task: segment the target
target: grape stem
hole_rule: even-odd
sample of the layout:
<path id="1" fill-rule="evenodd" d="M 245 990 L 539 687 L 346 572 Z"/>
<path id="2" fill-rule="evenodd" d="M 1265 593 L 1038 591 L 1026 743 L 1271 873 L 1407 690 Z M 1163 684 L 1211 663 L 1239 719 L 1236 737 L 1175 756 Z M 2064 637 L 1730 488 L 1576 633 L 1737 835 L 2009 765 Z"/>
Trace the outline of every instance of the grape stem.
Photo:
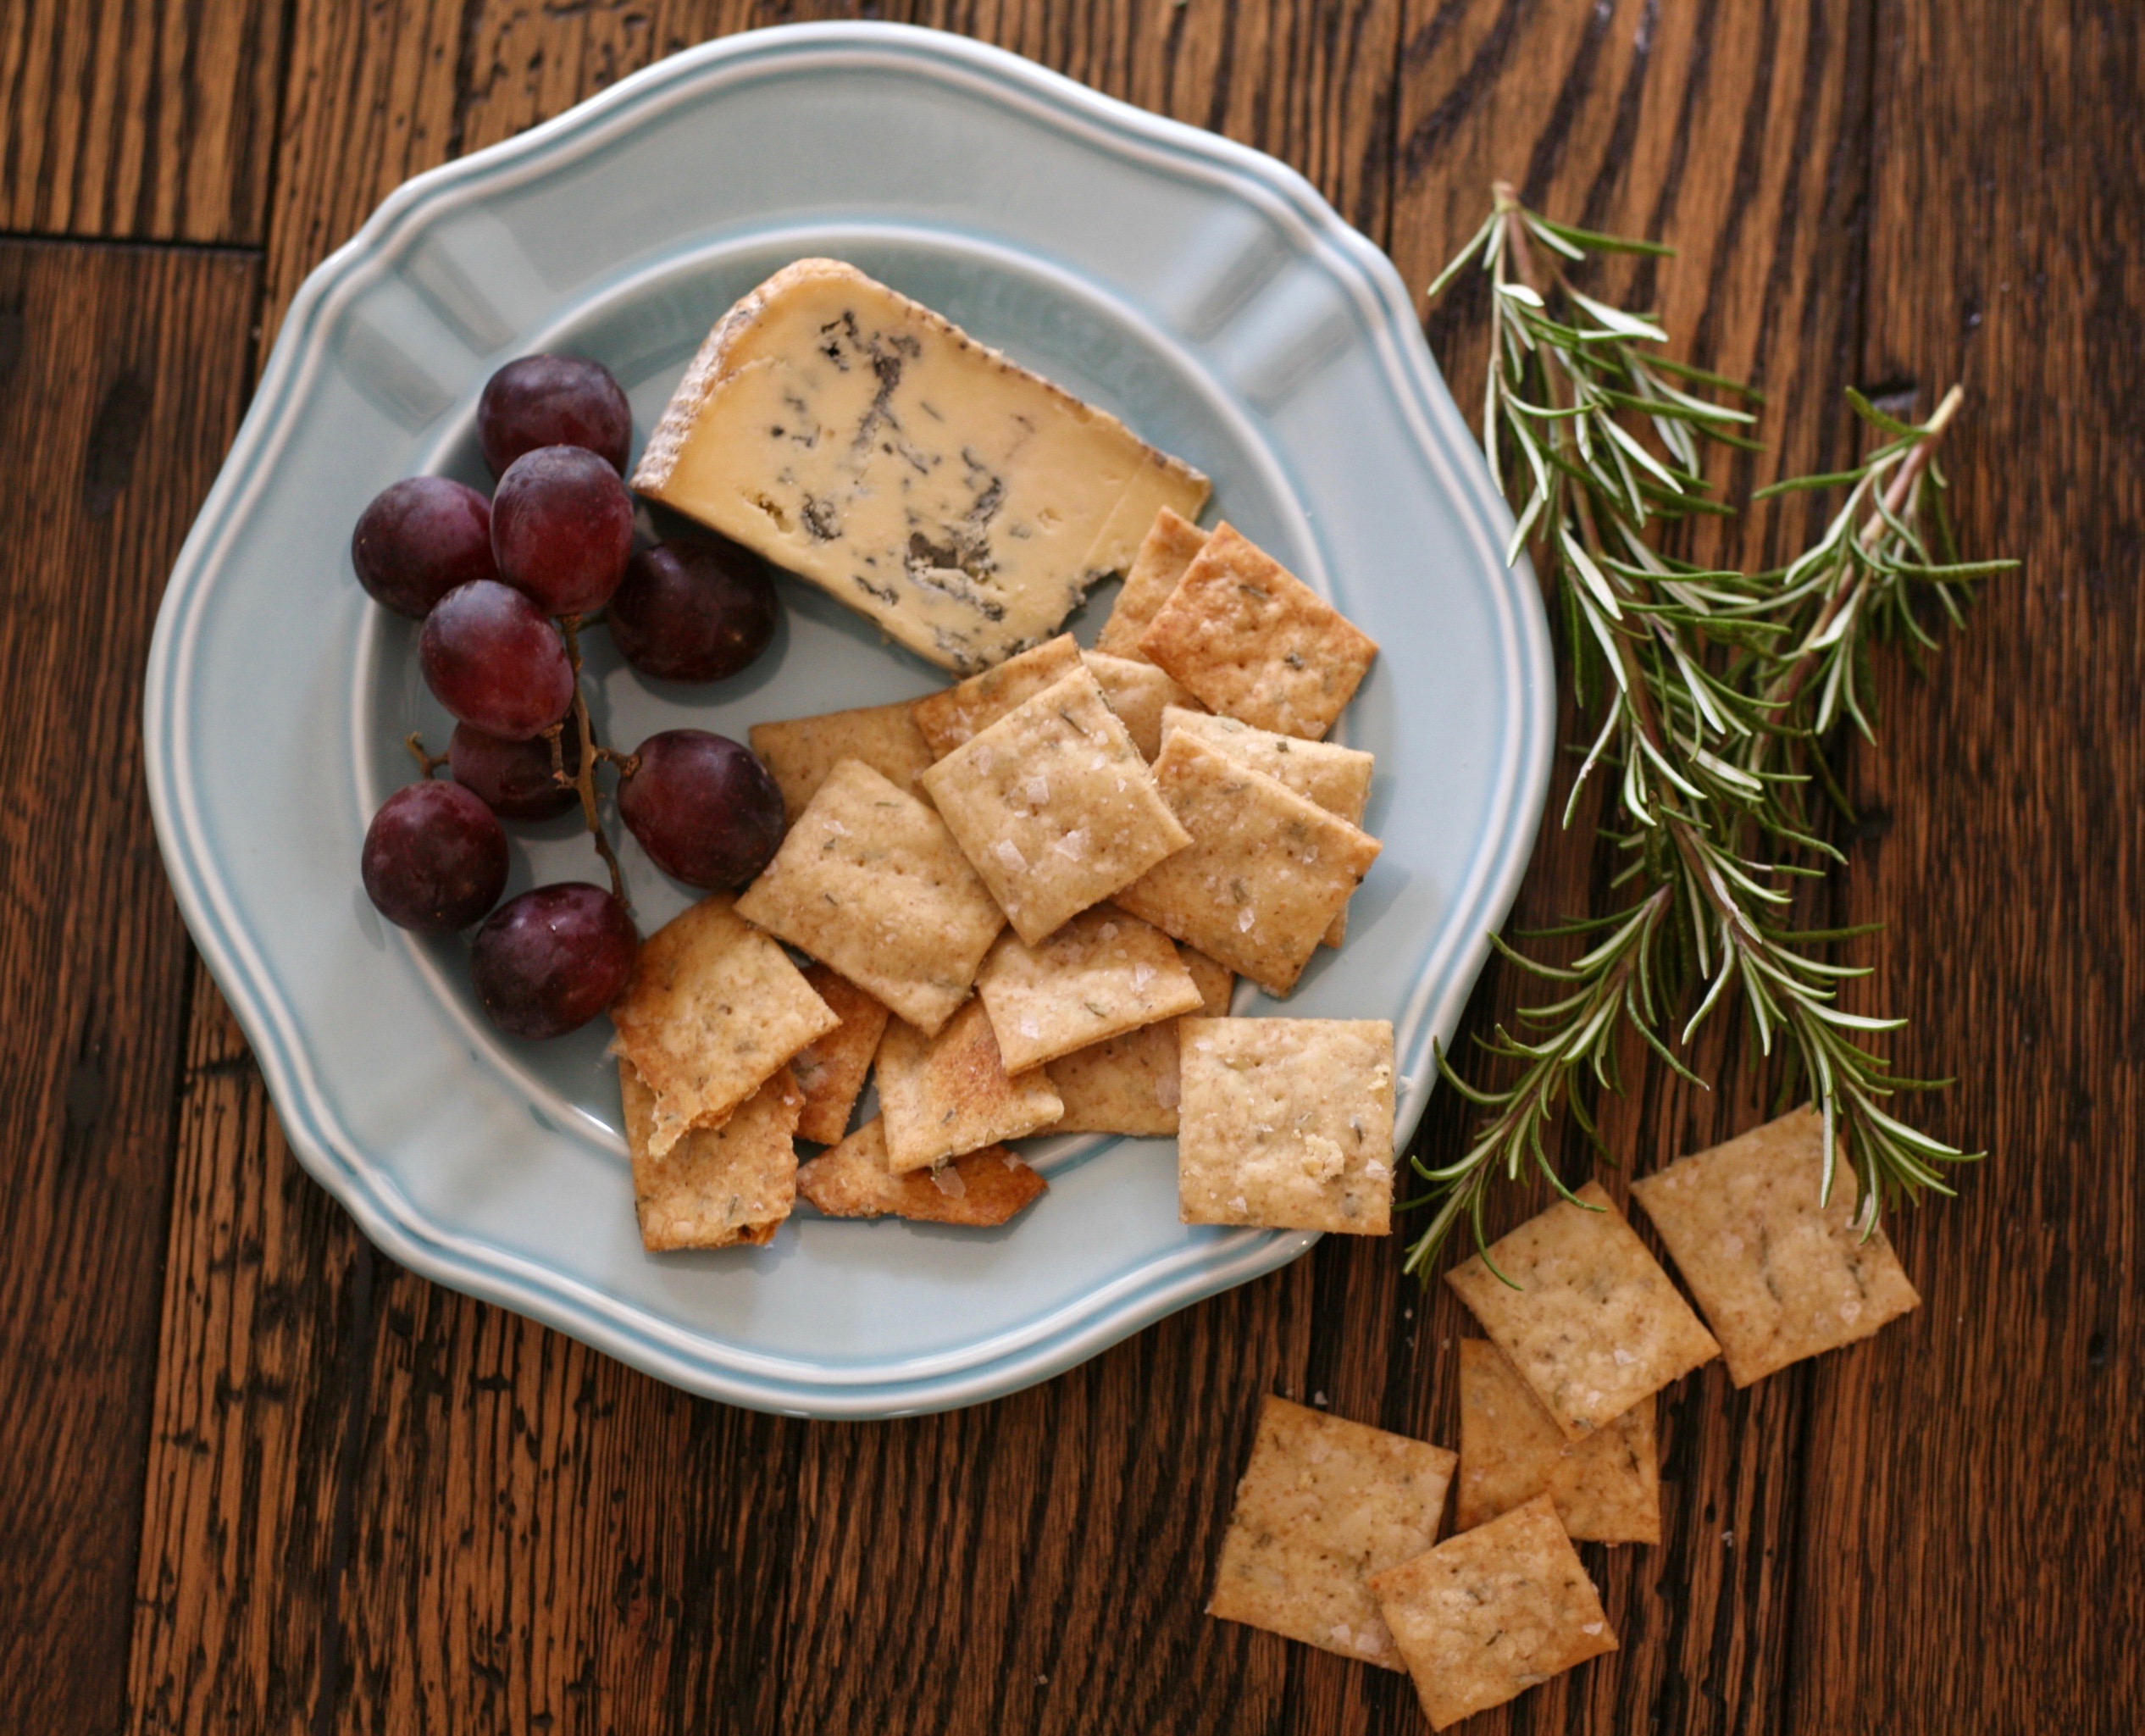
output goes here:
<path id="1" fill-rule="evenodd" d="M 427 780 L 434 777 L 437 768 L 448 763 L 448 755 L 433 756 L 426 751 L 421 734 L 413 733 L 406 737 L 405 745 L 420 768 L 421 775 Z"/>
<path id="2" fill-rule="evenodd" d="M 579 751 L 576 770 L 569 779 L 565 772 L 562 744 L 563 722 L 546 732 L 551 744 L 555 778 L 575 789 L 579 796 L 585 824 L 596 849 L 608 870 L 612 896 L 629 908 L 620 865 L 602 825 L 598 807 L 595 768 L 600 758 L 611 757 L 596 741 L 581 679 L 583 663 L 578 636 L 583 618 L 576 614 L 561 618 L 558 624 L 563 636 L 574 680 L 574 713 L 579 732 Z"/>

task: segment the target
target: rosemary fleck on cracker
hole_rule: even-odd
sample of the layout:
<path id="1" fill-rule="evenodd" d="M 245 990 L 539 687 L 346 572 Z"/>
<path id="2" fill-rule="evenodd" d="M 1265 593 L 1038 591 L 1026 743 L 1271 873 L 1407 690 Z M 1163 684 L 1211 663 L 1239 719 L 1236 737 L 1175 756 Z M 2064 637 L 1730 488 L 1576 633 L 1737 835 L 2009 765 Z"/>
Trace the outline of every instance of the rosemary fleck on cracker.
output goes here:
<path id="1" fill-rule="evenodd" d="M 937 814 L 860 761 L 846 760 L 834 767 L 789 833 L 772 863 L 736 901 L 739 913 L 832 968 L 927 1033 L 939 1029 L 967 996 L 977 968 L 1004 922 L 999 908 Z"/>
<path id="2" fill-rule="evenodd" d="M 995 1145 L 953 1158 L 934 1170 L 893 1174 L 889 1167 L 882 1118 L 874 1118 L 830 1150 L 803 1164 L 796 1173 L 797 1192 L 823 1213 L 835 1217 L 899 1217 L 908 1220 L 986 1228 L 1004 1224 L 1048 1190 L 1043 1176 L 1003 1145 Z"/>
<path id="3" fill-rule="evenodd" d="M 1656 1228 L 1720 1342 L 1732 1380 L 1739 1388 L 1793 1362 L 1870 1336 L 1885 1323 L 1918 1306 L 1920 1299 L 1882 1233 L 1864 1239 L 1854 1221 L 1859 1179 L 1843 1157 L 1836 1164 L 1831 1202 L 1819 1205 L 1824 1154 L 1822 1116 L 1807 1106 L 1633 1183 L 1632 1192 Z"/>
<path id="4" fill-rule="evenodd" d="M 1193 841 L 1117 895 L 1120 906 L 1253 980 L 1274 996 L 1286 996 L 1379 852 L 1378 841 L 1264 774 L 1240 764 L 1184 729 L 1169 733 L 1153 768 L 1156 786 Z"/>
<path id="5" fill-rule="evenodd" d="M 749 734 L 751 750 L 768 766 L 783 794 L 786 823 L 794 824 L 836 764 L 846 758 L 864 763 L 910 796 L 920 796 L 919 775 L 934 757 L 912 718 L 908 701 L 895 703 L 751 725 Z"/>
<path id="6" fill-rule="evenodd" d="M 1107 1133 L 1133 1136 L 1173 1136 L 1178 1133 L 1180 1092 L 1178 1020 L 1171 1019 L 1111 1038 L 1047 1063 L 1046 1072 L 1066 1108 L 1051 1132 Z M 1177 950 L 1201 996 L 1200 1012 L 1216 1018 L 1228 1016 L 1235 978 L 1233 973 L 1188 947 Z"/>
<path id="7" fill-rule="evenodd" d="M 1187 1018 L 1180 1021 L 1179 1185 L 1182 1221 L 1366 1234 L 1388 1233 L 1393 1190 L 1394 1097 L 1393 1029 L 1384 1021 Z"/>
<path id="8" fill-rule="evenodd" d="M 690 1129 L 717 1126 L 802 1047 L 835 1028 L 840 1022 L 774 940 L 749 924 L 727 895 L 715 895 L 685 910 L 644 942 L 627 988 L 611 1011 L 618 1031 L 613 1049 L 629 1060 L 654 1095 L 647 1136 L 651 1153 L 660 1157 Z"/>
<path id="9" fill-rule="evenodd" d="M 890 1021 L 878 1056 L 877 1079 L 890 1170 L 896 1175 L 1045 1128 L 1060 1118 L 1063 1106 L 1040 1068 L 1008 1075 L 981 1001 L 971 1001 L 933 1038 L 897 1017 Z"/>
<path id="10" fill-rule="evenodd" d="M 1417 1556 L 1434 1543 L 1455 1460 L 1449 1450 L 1268 1395 L 1263 1401 L 1251 1459 L 1239 1483 L 1206 1612 L 1397 1671 L 1404 1665 L 1367 1584 L 1368 1576 Z"/>
<path id="11" fill-rule="evenodd" d="M 1649 1394 L 1626 1412 L 1582 1441 L 1570 1444 L 1501 1351 L 1486 1339 L 1465 1339 L 1460 1344 L 1460 1442 L 1455 1527 L 1466 1531 L 1545 1493 L 1571 1537 L 1606 1543 L 1659 1543 L 1660 1529 L 1655 1395 Z"/>
<path id="12" fill-rule="evenodd" d="M 1071 634 L 1061 634 L 988 669 L 912 703 L 912 718 L 934 761 L 951 752 L 993 723 L 1081 666 L 1082 654 Z"/>
<path id="13" fill-rule="evenodd" d="M 856 1103 L 862 1090 L 890 1014 L 884 1005 L 823 964 L 814 963 L 803 972 L 807 983 L 842 1022 L 837 1029 L 817 1039 L 790 1059 L 790 1067 L 806 1099 L 796 1131 L 800 1137 L 827 1145 L 842 1140 Z"/>
<path id="14" fill-rule="evenodd" d="M 1016 1073 L 1057 1058 L 1099 1041 L 1200 1007 L 1200 990 L 1167 935 L 1106 903 L 1079 914 L 1033 947 L 1010 931 L 1001 934 L 978 973 L 977 987 L 1007 1068 Z"/>
<path id="15" fill-rule="evenodd" d="M 660 1157 L 649 1146 L 656 1098 L 629 1060 L 620 1060 L 619 1075 L 639 1221 L 645 1247 L 653 1251 L 769 1242 L 795 1202 L 797 1166 L 793 1136 L 803 1097 L 786 1068 L 779 1071 L 718 1128 L 690 1129 Z"/>
<path id="16" fill-rule="evenodd" d="M 1530 1387 L 1566 1440 L 1577 1441 L 1605 1427 L 1636 1403 L 1719 1354 L 1719 1347 L 1599 1184 L 1589 1182 L 1577 1195 L 1583 1205 L 1560 1199 L 1493 1245 L 1445 1273 L 1446 1279 Z"/>
<path id="17" fill-rule="evenodd" d="M 986 728 L 923 774 L 925 786 L 941 816 L 1017 933 L 1031 944 L 1044 939 L 1072 917 L 1114 893 L 1190 840 L 1165 803 L 1123 724 L 1110 709 L 1092 673 L 1083 665 Z"/>
<path id="18" fill-rule="evenodd" d="M 1278 733 L 1316 740 L 1325 735 L 1353 696 L 1377 654 L 1377 644 L 1279 563 L 1226 524 L 1217 528 L 1142 635 L 1139 649 L 1213 711 Z"/>
<path id="19" fill-rule="evenodd" d="M 1170 507 L 1163 507 L 1145 537 L 1097 641 L 1098 651 L 1128 658 L 1145 659 L 1139 642 L 1147 626 L 1182 580 L 1191 563 L 1207 541 L 1207 535 Z"/>
<path id="20" fill-rule="evenodd" d="M 1619 1645 L 1594 1589 L 1546 1495 L 1371 1578 L 1369 1583 L 1433 1728 L 1441 1730 L 1477 1711 L 1507 1702 L 1527 1689 Z"/>

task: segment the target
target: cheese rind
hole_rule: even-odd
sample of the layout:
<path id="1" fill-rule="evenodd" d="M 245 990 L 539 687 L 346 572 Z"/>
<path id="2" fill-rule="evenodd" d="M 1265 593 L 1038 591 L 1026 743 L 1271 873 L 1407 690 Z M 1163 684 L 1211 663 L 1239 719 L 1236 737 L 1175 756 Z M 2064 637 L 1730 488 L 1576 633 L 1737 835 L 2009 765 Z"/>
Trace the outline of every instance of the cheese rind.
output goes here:
<path id="1" fill-rule="evenodd" d="M 978 343 L 940 316 L 837 260 L 806 259 L 784 269 L 739 302 L 710 333 L 654 432 L 633 479 L 636 489 L 737 541 L 823 589 L 931 662 L 965 674 L 989 667 L 1053 635 L 1096 579 L 1127 568 L 1161 506 L 1195 518 L 1210 492 L 1206 477 L 1140 441 L 1122 423 Z"/>

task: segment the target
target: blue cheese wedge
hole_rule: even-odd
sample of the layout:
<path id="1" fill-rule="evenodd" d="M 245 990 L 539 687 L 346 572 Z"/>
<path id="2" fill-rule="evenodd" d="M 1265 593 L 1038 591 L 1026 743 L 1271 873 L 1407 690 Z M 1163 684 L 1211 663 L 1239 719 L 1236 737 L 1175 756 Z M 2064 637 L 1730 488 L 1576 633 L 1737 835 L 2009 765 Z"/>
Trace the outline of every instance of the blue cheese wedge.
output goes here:
<path id="1" fill-rule="evenodd" d="M 1206 476 L 1140 441 L 1123 424 L 978 343 L 942 317 L 838 260 L 805 259 L 783 269 L 740 302 L 710 333 L 654 432 L 633 479 L 635 488 L 818 585 L 934 664 L 964 674 L 985 668 L 1052 636 L 1097 579 L 1127 569 L 1161 508 L 1195 519 L 1211 490 Z"/>

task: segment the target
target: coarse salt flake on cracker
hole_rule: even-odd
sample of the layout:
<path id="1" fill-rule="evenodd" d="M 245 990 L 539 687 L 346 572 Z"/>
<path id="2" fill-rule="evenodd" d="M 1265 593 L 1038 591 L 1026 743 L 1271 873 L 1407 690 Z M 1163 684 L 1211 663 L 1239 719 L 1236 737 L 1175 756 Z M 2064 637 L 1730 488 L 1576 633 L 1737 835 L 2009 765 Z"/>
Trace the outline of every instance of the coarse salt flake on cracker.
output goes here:
<path id="1" fill-rule="evenodd" d="M 1010 1075 L 1003 1065 L 991 1025 L 980 1001 L 972 1000 L 933 1038 L 898 1017 L 890 1020 L 877 1059 L 877 1080 L 890 1170 L 896 1175 L 1045 1128 L 1061 1118 L 1063 1106 L 1040 1067 Z"/>
<path id="2" fill-rule="evenodd" d="M 1263 1400 L 1252 1456 L 1239 1484 L 1206 1612 L 1393 1670 L 1404 1666 L 1366 1583 L 1368 1576 L 1417 1556 L 1434 1543 L 1455 1463 L 1450 1450 L 1271 1396 Z"/>
<path id="3" fill-rule="evenodd" d="M 1822 1115 L 1807 1106 L 1633 1183 L 1632 1193 L 1656 1229 L 1719 1341 L 1733 1384 L 1740 1388 L 1795 1362 L 1861 1339 L 1920 1304 L 1918 1295 L 1882 1232 L 1865 1237 L 1856 1221 L 1858 1177 L 1844 1160 L 1835 1163 L 1831 1201 L 1820 1205 L 1825 1156 Z"/>
<path id="4" fill-rule="evenodd" d="M 1004 1224 L 1047 1190 L 1047 1183 L 1039 1173 L 1005 1146 L 995 1144 L 949 1160 L 937 1170 L 917 1170 L 897 1175 L 890 1170 L 882 1118 L 874 1118 L 835 1146 L 800 1167 L 795 1181 L 799 1194 L 825 1216 L 855 1218 L 894 1216 L 913 1221 L 983 1228 Z"/>
<path id="5" fill-rule="evenodd" d="M 1200 990 L 1171 939 L 1157 929 L 1105 902 L 1075 917 L 1033 947 L 1012 931 L 1001 934 L 978 973 L 977 989 L 993 1027 L 1005 1065 L 1015 1073 L 1055 1059 L 1110 1037 L 1200 1008 Z"/>
<path id="6" fill-rule="evenodd" d="M 1502 1352 L 1486 1339 L 1464 1339 L 1460 1345 L 1460 1462 L 1455 1495 L 1455 1526 L 1468 1530 L 1542 1494 L 1548 1494 L 1571 1537 L 1606 1543 L 1658 1543 L 1661 1538 L 1655 1396 L 1649 1394 L 1608 1424 L 1578 1443 L 1568 1442 Z"/>
<path id="7" fill-rule="evenodd" d="M 1634 1404 L 1719 1354 L 1719 1347 L 1604 1190 L 1591 1181 L 1577 1193 L 1578 1204 L 1562 1198 L 1444 1276 L 1535 1395 L 1566 1440 L 1577 1440 L 1607 1425 Z"/>
<path id="8" fill-rule="evenodd" d="M 619 1075 L 637 1214 L 645 1247 L 652 1251 L 718 1248 L 740 1244 L 763 1245 L 770 1241 L 794 1205 L 797 1166 L 793 1135 L 804 1097 L 786 1068 L 779 1070 L 718 1128 L 690 1129 L 661 1156 L 648 1144 L 656 1098 L 629 1061 L 620 1060 Z"/>

